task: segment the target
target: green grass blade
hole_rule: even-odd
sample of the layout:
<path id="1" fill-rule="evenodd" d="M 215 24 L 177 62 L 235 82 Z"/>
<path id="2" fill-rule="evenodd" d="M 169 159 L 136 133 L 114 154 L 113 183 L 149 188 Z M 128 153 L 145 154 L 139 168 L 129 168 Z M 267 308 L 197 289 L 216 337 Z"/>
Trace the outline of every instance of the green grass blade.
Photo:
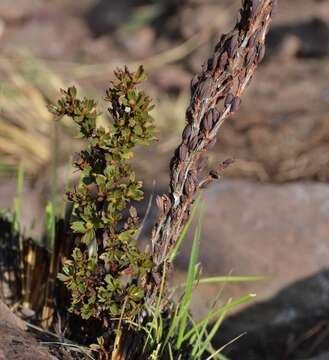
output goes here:
<path id="1" fill-rule="evenodd" d="M 231 360 L 229 359 L 219 352 L 213 348 L 211 344 L 210 343 L 207 349 L 207 351 L 209 354 L 214 356 L 213 358 L 217 360 Z"/>
<path id="2" fill-rule="evenodd" d="M 221 352 L 228 346 L 239 339 L 246 334 L 244 333 L 240 335 L 233 339 L 223 346 L 217 350 L 213 354 L 206 358 L 206 360 L 210 360 L 215 358 L 215 356 L 219 354 Z"/>
<path id="3" fill-rule="evenodd" d="M 206 284 L 225 283 L 232 283 L 262 281 L 266 281 L 271 279 L 271 277 L 269 276 L 217 276 L 215 277 L 211 277 L 199 279 L 195 281 L 195 284 Z M 181 287 L 185 287 L 187 283 L 182 283 L 184 284 L 178 285 Z"/>
<path id="4" fill-rule="evenodd" d="M 162 345 L 161 354 L 163 354 L 164 350 L 165 350 L 168 344 L 169 347 L 169 341 L 174 335 L 179 322 L 178 312 L 179 310 L 179 306 L 177 305 L 175 309 L 175 311 L 171 319 L 171 323 L 165 339 Z"/>
<path id="5" fill-rule="evenodd" d="M 194 331 L 198 330 L 203 327 L 205 323 L 208 324 L 214 319 L 218 317 L 221 313 L 226 312 L 234 308 L 239 305 L 243 304 L 255 298 L 255 294 L 249 294 L 231 302 L 230 303 L 223 306 L 208 313 L 207 316 L 196 325 L 196 329 L 197 330 L 193 329 L 186 333 L 183 340 L 185 340 L 192 336 Z"/>
<path id="6" fill-rule="evenodd" d="M 202 334 L 198 331 L 196 327 L 196 323 L 193 319 L 192 316 L 189 315 L 189 319 L 194 329 L 196 330 L 194 334 L 189 340 L 189 342 L 192 346 L 192 356 L 194 356 L 199 351 L 202 346 L 203 343 L 202 338 Z"/>
<path id="7" fill-rule="evenodd" d="M 51 170 L 51 185 L 50 200 L 54 205 L 54 210 L 55 210 L 59 209 L 58 194 L 57 190 L 58 182 L 58 174 L 59 152 L 60 147 L 59 142 L 60 142 L 59 135 L 59 126 L 60 126 L 58 121 L 54 121 L 53 124 L 52 142 L 52 147 Z"/>
<path id="8" fill-rule="evenodd" d="M 23 194 L 24 186 L 24 163 L 22 160 L 19 165 L 17 177 L 17 188 L 13 206 L 14 207 L 13 224 L 13 229 L 16 233 L 20 230 L 21 216 L 22 194 Z"/>
<path id="9" fill-rule="evenodd" d="M 55 242 L 56 222 L 56 218 L 54 206 L 53 202 L 48 202 L 45 212 L 46 214 L 46 225 L 45 223 L 46 229 L 46 237 L 47 235 L 46 242 L 46 247 L 49 249 L 53 249 L 54 244 Z"/>
<path id="10" fill-rule="evenodd" d="M 206 351 L 214 336 L 215 336 L 219 329 L 226 315 L 229 310 L 226 310 L 222 312 L 219 317 L 215 323 L 212 327 L 211 330 L 208 335 L 204 341 L 202 346 L 200 350 L 197 355 L 197 358 L 200 358 L 202 354 Z M 207 327 L 207 325 L 206 324 L 205 327 L 205 331 Z M 232 301 L 230 300 L 229 300 L 228 304 Z"/>
<path id="11" fill-rule="evenodd" d="M 206 350 L 209 355 L 213 355 L 214 356 L 213 359 L 218 360 L 230 360 L 228 359 L 217 350 L 215 350 L 213 346 L 210 344 L 209 344 Z"/>
<path id="12" fill-rule="evenodd" d="M 193 286 L 196 278 L 197 263 L 199 252 L 199 243 L 201 235 L 201 228 L 203 219 L 204 211 L 204 204 L 203 204 L 200 215 L 199 222 L 196 228 L 192 245 L 188 270 L 187 283 L 185 288 L 185 292 L 180 309 L 178 317 L 179 317 L 180 321 L 178 332 L 178 336 L 176 346 L 178 350 L 181 346 L 183 341 L 188 319 L 188 313 L 191 300 Z"/>
<path id="13" fill-rule="evenodd" d="M 170 342 L 168 345 L 169 358 L 170 360 L 174 360 L 172 349 Z"/>

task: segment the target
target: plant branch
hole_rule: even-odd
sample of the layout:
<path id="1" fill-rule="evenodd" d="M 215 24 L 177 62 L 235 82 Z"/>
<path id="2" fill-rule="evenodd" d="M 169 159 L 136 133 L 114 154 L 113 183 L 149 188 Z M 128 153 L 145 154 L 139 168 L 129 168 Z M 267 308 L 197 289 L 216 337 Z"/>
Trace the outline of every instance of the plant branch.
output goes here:
<path id="1" fill-rule="evenodd" d="M 276 0 L 244 0 L 239 14 L 237 23 L 232 31 L 222 36 L 212 55 L 204 65 L 200 74 L 194 77 L 191 84 L 191 100 L 186 113 L 186 126 L 182 135 L 182 141 L 171 160 L 170 193 L 157 198 L 157 204 L 160 212 L 158 221 L 153 230 L 152 239 L 152 254 L 155 267 L 153 272 L 156 284 L 163 265 L 168 259 L 181 231 L 188 218 L 197 191 L 220 177 L 220 172 L 232 161 L 226 161 L 208 173 L 204 174 L 207 162 L 203 155 L 216 143 L 216 136 L 221 126 L 228 117 L 237 111 L 241 103 L 241 97 L 253 76 L 258 64 L 262 61 L 265 53 L 265 38 L 269 28 Z"/>

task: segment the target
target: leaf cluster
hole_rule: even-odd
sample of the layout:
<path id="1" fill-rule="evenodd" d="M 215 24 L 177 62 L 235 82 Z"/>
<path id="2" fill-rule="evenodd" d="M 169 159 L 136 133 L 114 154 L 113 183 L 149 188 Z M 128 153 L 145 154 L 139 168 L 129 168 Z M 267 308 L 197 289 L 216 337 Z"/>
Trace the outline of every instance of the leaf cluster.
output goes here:
<path id="1" fill-rule="evenodd" d="M 140 310 L 143 305 L 147 277 L 153 265 L 149 253 L 138 249 L 134 239 L 139 230 L 140 222 L 135 208 L 131 206 L 131 201 L 139 201 L 143 199 L 142 182 L 138 181 L 129 161 L 134 156 L 133 149 L 136 145 L 147 145 L 155 139 L 153 121 L 150 112 L 153 106 L 151 100 L 138 86 L 146 77 L 141 66 L 136 73 L 129 72 L 127 68 L 115 72 L 115 77 L 106 93 L 105 101 L 109 102 L 108 110 L 113 120 L 111 126 L 107 129 L 97 126 L 98 113 L 95 101 L 88 99 L 78 99 L 76 88 L 72 87 L 62 91 L 62 98 L 58 100 L 57 104 L 50 107 L 50 111 L 58 116 L 70 116 L 79 127 L 81 137 L 87 140 L 88 144 L 87 148 L 81 151 L 74 165 L 82 173 L 78 186 L 67 194 L 67 199 L 73 203 L 73 218 L 71 227 L 76 236 L 77 246 L 73 253 L 72 258 L 66 261 L 63 272 L 59 277 L 66 284 L 72 295 L 71 310 L 85 319 L 94 318 L 101 320 L 105 326 L 110 320 L 118 317 L 133 318 Z M 129 209 L 129 216 L 124 219 L 124 210 Z"/>

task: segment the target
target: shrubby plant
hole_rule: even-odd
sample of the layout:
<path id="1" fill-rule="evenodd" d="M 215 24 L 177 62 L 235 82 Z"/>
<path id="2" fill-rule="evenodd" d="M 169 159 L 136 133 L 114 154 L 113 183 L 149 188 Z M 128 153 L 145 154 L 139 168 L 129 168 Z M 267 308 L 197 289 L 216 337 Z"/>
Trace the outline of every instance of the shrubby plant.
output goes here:
<path id="1" fill-rule="evenodd" d="M 132 319 L 139 314 L 141 305 L 145 296 L 146 278 L 152 266 L 152 261 L 149 253 L 138 249 L 134 240 L 139 230 L 139 220 L 136 209 L 131 205 L 131 201 L 140 201 L 143 197 L 142 182 L 137 180 L 129 162 L 134 155 L 133 150 L 136 145 L 147 145 L 155 139 L 153 121 L 149 113 L 152 108 L 151 100 L 137 87 L 145 78 L 144 71 L 142 67 L 134 74 L 125 69 L 117 71 L 112 85 L 107 91 L 105 100 L 109 102 L 109 111 L 113 120 L 112 126 L 108 129 L 97 127 L 96 122 L 98 114 L 95 101 L 86 99 L 80 100 L 74 87 L 62 92 L 63 96 L 56 106 L 51 106 L 51 111 L 58 116 L 68 115 L 78 124 L 81 136 L 87 140 L 88 148 L 80 152 L 74 166 L 81 171 L 81 180 L 75 190 L 68 193 L 66 198 L 73 203 L 73 216 L 71 228 L 76 235 L 78 245 L 74 250 L 72 259 L 66 261 L 63 272 L 59 277 L 72 292 L 71 311 L 80 315 L 83 319 L 98 318 L 105 327 L 113 318 L 122 317 Z M 129 206 L 129 217 L 124 219 L 123 212 Z"/>
<path id="2" fill-rule="evenodd" d="M 71 228 L 74 233 L 76 246 L 70 259 L 66 260 L 59 278 L 65 283 L 71 294 L 71 311 L 85 320 L 95 319 L 101 328 L 101 336 L 95 339 L 92 349 L 98 352 L 100 359 L 198 359 L 208 353 L 207 359 L 224 359 L 219 350 L 212 349 L 211 340 L 218 329 L 226 313 L 235 305 L 250 300 L 250 295 L 211 310 L 205 319 L 198 323 L 194 322 L 189 313 L 189 307 L 193 287 L 198 278 L 198 244 L 200 237 L 200 222 L 197 227 L 193 243 L 184 295 L 178 303 L 174 303 L 169 291 L 168 280 L 174 258 L 189 227 L 197 193 L 219 178 L 222 172 L 232 161 L 228 159 L 209 170 L 205 154 L 215 144 L 218 131 L 226 119 L 238 110 L 242 96 L 265 52 L 265 39 L 276 0 L 244 0 L 236 25 L 230 33 L 222 36 L 213 53 L 191 84 L 191 100 L 186 113 L 186 125 L 182 135 L 182 140 L 173 157 L 170 166 L 170 188 L 168 193 L 157 198 L 159 217 L 153 231 L 150 250 L 140 250 L 134 242 L 140 226 L 137 211 L 130 203 L 143 199 L 142 182 L 137 180 L 130 163 L 136 145 L 147 145 L 155 139 L 153 119 L 150 115 L 152 108 L 151 100 L 138 86 L 145 78 L 143 67 L 132 73 L 127 69 L 115 71 L 115 79 L 107 91 L 105 99 L 109 104 L 109 111 L 113 121 L 109 129 L 97 126 L 98 109 L 94 100 L 78 99 L 76 89 L 72 87 L 62 91 L 62 97 L 57 104 L 50 107 L 51 112 L 58 116 L 70 116 L 78 126 L 81 136 L 87 141 L 88 147 L 80 152 L 74 165 L 81 173 L 81 179 L 76 188 L 68 193 L 66 198 L 73 203 Z M 207 281 L 231 281 L 229 277 L 225 279 L 207 279 Z M 208 331 L 209 321 L 215 321 L 212 329 Z M 235 280 L 250 280 L 250 278 L 240 278 Z"/>

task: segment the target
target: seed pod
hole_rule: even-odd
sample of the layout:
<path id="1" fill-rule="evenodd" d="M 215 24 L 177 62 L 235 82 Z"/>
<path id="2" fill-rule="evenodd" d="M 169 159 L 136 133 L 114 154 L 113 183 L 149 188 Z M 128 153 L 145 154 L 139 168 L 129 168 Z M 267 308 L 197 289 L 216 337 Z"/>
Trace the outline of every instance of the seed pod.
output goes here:
<path id="1" fill-rule="evenodd" d="M 232 37 L 229 39 L 226 48 L 227 46 L 227 50 L 229 58 L 233 58 L 234 57 L 238 47 L 239 33 L 237 32 L 235 33 L 234 33 Z"/>
<path id="2" fill-rule="evenodd" d="M 250 48 L 254 48 L 257 43 L 257 40 L 258 34 L 256 31 L 250 38 L 248 42 L 248 47 Z"/>
<path id="3" fill-rule="evenodd" d="M 192 133 L 192 126 L 188 124 L 185 128 L 182 135 L 183 140 L 185 144 L 187 144 Z"/>
<path id="4" fill-rule="evenodd" d="M 223 170 L 227 168 L 229 166 L 235 162 L 235 160 L 231 158 L 229 158 L 225 160 L 221 163 L 220 167 L 222 171 Z"/>
<path id="5" fill-rule="evenodd" d="M 273 0 L 272 3 L 272 10 L 270 16 L 273 17 L 277 12 L 277 7 L 278 3 L 277 5 L 277 0 Z"/>
<path id="6" fill-rule="evenodd" d="M 192 123 L 193 121 L 193 109 L 191 105 L 187 108 L 186 113 L 186 118 L 188 122 L 188 123 Z"/>
<path id="7" fill-rule="evenodd" d="M 241 13 L 239 12 L 236 19 L 236 23 L 240 23 L 242 19 Z"/>
<path id="8" fill-rule="evenodd" d="M 171 200 L 168 195 L 165 194 L 161 197 L 163 198 L 164 208 L 165 213 L 167 213 L 170 208 L 172 203 Z"/>
<path id="9" fill-rule="evenodd" d="M 219 62 L 219 67 L 220 71 L 224 71 L 225 68 L 228 62 L 228 54 L 229 53 L 225 52 L 221 55 Z"/>
<path id="10" fill-rule="evenodd" d="M 155 198 L 155 202 L 156 202 L 159 209 L 163 208 L 163 202 L 162 197 L 161 195 L 157 195 L 156 200 Z"/>
<path id="11" fill-rule="evenodd" d="M 184 212 L 182 218 L 183 221 L 182 221 L 184 224 L 188 222 L 189 218 L 189 213 L 188 212 Z M 191 198 L 190 200 L 192 200 Z"/>
<path id="12" fill-rule="evenodd" d="M 216 169 L 215 168 L 215 172 L 219 175 L 217 176 L 220 177 L 220 173 L 223 171 L 233 163 L 234 163 L 234 160 L 230 158 L 228 159 L 227 159 L 218 165 Z"/>
<path id="13" fill-rule="evenodd" d="M 207 114 L 203 117 L 202 125 L 203 123 L 203 129 L 207 132 L 209 132 L 212 128 L 213 124 L 213 120 L 211 112 L 207 112 L 209 113 Z"/>
<path id="14" fill-rule="evenodd" d="M 257 59 L 257 63 L 259 63 L 264 59 L 265 53 L 266 48 L 265 45 L 260 45 L 260 49 L 259 50 Z"/>
<path id="15" fill-rule="evenodd" d="M 196 188 L 196 186 L 193 180 L 190 176 L 188 176 L 185 183 L 184 188 L 184 192 L 185 192 L 187 196 L 189 196 L 193 194 Z"/>
<path id="16" fill-rule="evenodd" d="M 202 189 L 206 189 L 213 181 L 213 179 L 211 178 L 207 178 L 203 180 L 200 183 L 199 187 Z"/>
<path id="17" fill-rule="evenodd" d="M 262 34 L 262 31 L 260 30 L 256 30 L 253 36 L 250 38 L 249 43 L 249 47 L 254 47 L 259 43 L 260 38 Z M 251 46 L 250 42 L 251 40 L 255 43 Z"/>
<path id="18" fill-rule="evenodd" d="M 246 85 L 248 87 L 250 84 L 253 78 L 254 74 L 252 73 L 249 78 Z"/>
<path id="19" fill-rule="evenodd" d="M 220 54 L 219 52 L 215 52 L 213 56 L 212 61 L 211 68 L 209 68 L 209 71 L 212 71 L 216 69 L 218 65 L 218 62 L 220 58 Z"/>
<path id="20" fill-rule="evenodd" d="M 246 67 L 250 67 L 248 66 L 254 62 L 257 55 L 256 49 L 254 48 L 250 48 L 247 54 L 245 59 L 245 63 Z"/>
<path id="21" fill-rule="evenodd" d="M 212 83 L 211 78 L 207 78 L 209 79 L 204 80 L 198 87 L 197 93 L 200 98 L 203 99 L 207 98 L 210 96 L 212 88 Z"/>
<path id="22" fill-rule="evenodd" d="M 212 71 L 213 69 L 213 58 L 209 58 L 207 62 L 207 71 Z"/>
<path id="23" fill-rule="evenodd" d="M 180 161 L 184 162 L 188 154 L 188 148 L 184 143 L 182 144 L 181 145 L 179 149 L 179 157 Z"/>
<path id="24" fill-rule="evenodd" d="M 218 110 L 217 108 L 213 108 L 209 111 L 208 116 L 211 116 L 212 120 L 212 126 L 217 123 L 217 122 L 221 116 L 221 114 Z"/>
<path id="25" fill-rule="evenodd" d="M 210 174 L 211 178 L 216 179 L 216 180 L 220 178 L 220 176 L 218 172 L 219 171 L 213 170 L 212 169 L 209 173 L 209 176 Z"/>
<path id="26" fill-rule="evenodd" d="M 205 142 L 207 142 L 209 140 L 205 134 L 201 132 L 198 137 L 198 142 L 199 144 Z"/>
<path id="27" fill-rule="evenodd" d="M 199 75 L 196 75 L 192 78 L 191 83 L 191 88 L 192 92 L 194 92 L 197 84 L 198 84 L 199 79 Z"/>
<path id="28" fill-rule="evenodd" d="M 244 69 L 241 69 L 241 70 L 238 77 L 238 81 L 239 85 L 243 83 L 246 77 L 246 73 Z"/>
<path id="29" fill-rule="evenodd" d="M 174 170 L 178 162 L 178 158 L 177 160 L 178 155 L 178 151 L 176 148 L 175 155 L 176 156 L 172 157 L 172 159 L 170 161 L 169 167 L 171 171 L 175 171 Z"/>
<path id="30" fill-rule="evenodd" d="M 239 108 L 241 103 L 241 99 L 238 97 L 234 97 L 234 99 L 232 101 L 231 106 L 231 110 L 230 108 L 231 113 L 235 113 Z"/>
<path id="31" fill-rule="evenodd" d="M 263 30 L 259 29 L 254 33 L 257 34 L 256 37 L 256 44 L 257 44 L 259 43 L 262 36 L 262 31 Z"/>
<path id="32" fill-rule="evenodd" d="M 215 48 L 215 52 L 219 51 L 218 50 L 222 48 L 226 38 L 226 35 L 222 34 L 224 35 L 221 35 L 221 37 L 219 41 L 216 45 Z"/>
<path id="33" fill-rule="evenodd" d="M 200 158 L 197 164 L 197 171 L 200 172 L 204 170 L 208 165 L 208 159 L 205 157 L 201 157 L 203 158 Z"/>
<path id="34" fill-rule="evenodd" d="M 189 173 L 189 177 L 190 175 L 191 181 L 192 179 L 195 185 L 198 183 L 198 179 L 196 170 L 191 171 Z"/>
<path id="35" fill-rule="evenodd" d="M 161 280 L 162 278 L 158 272 L 152 272 L 153 281 L 154 280 L 156 285 L 159 286 L 161 284 Z"/>
<path id="36" fill-rule="evenodd" d="M 232 102 L 234 98 L 234 95 L 231 93 L 230 93 L 226 96 L 224 104 L 225 108 L 226 108 L 231 105 Z"/>
<path id="37" fill-rule="evenodd" d="M 252 0 L 252 6 L 251 15 L 254 19 L 258 14 L 260 9 L 260 1 L 258 0 Z"/>
<path id="38" fill-rule="evenodd" d="M 164 203 L 162 198 L 163 197 L 158 195 L 156 198 L 156 203 L 158 208 L 160 212 L 160 214 L 163 214 L 164 212 Z"/>
<path id="39" fill-rule="evenodd" d="M 180 171 L 178 177 L 179 184 L 180 182 L 181 184 L 184 180 L 185 176 L 185 172 L 184 171 Z"/>
<path id="40" fill-rule="evenodd" d="M 199 139 L 198 135 L 195 135 L 188 144 L 188 146 L 189 150 L 194 151 L 196 148 L 198 144 Z"/>
<path id="41" fill-rule="evenodd" d="M 208 68 L 208 61 L 206 61 L 202 64 L 201 69 L 204 74 L 207 70 Z"/>

